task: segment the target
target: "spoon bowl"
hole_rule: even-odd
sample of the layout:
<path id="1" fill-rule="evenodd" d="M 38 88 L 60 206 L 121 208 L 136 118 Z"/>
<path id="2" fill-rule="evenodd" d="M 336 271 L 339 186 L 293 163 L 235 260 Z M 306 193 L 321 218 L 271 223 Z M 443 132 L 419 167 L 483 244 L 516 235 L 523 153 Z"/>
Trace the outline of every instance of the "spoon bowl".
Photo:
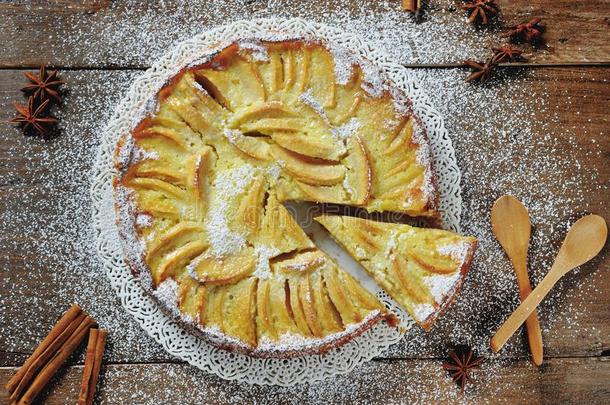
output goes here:
<path id="1" fill-rule="evenodd" d="M 521 300 L 525 300 L 532 291 L 527 270 L 527 257 L 531 228 L 531 224 L 526 207 L 515 197 L 506 195 L 499 198 L 492 207 L 491 216 L 492 231 L 512 263 L 515 271 Z M 535 310 L 526 320 L 528 341 L 533 363 L 538 366 L 543 363 L 543 344 L 540 324 Z"/>
<path id="2" fill-rule="evenodd" d="M 570 271 L 595 257 L 601 250 L 605 244 L 608 230 L 605 220 L 597 215 L 588 215 L 575 222 L 569 230 L 551 269 L 542 281 L 511 315 L 498 330 L 492 338 L 490 343 L 492 348 L 495 352 L 499 351 L 507 341 L 536 308 L 560 278 Z"/>

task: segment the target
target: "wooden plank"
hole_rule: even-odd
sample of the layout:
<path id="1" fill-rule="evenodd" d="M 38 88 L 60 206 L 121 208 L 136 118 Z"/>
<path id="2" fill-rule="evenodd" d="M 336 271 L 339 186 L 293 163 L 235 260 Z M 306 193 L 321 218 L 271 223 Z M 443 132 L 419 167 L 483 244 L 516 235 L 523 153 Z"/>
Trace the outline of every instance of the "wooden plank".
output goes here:
<path id="1" fill-rule="evenodd" d="M 2 307 L 0 315 L 0 365 L 13 366 L 21 363 L 46 333 L 52 323 L 72 301 L 77 301 L 110 331 L 107 359 L 111 361 L 167 361 L 171 357 L 141 331 L 139 327 L 121 307 L 97 263 L 93 244 L 81 236 L 88 232 L 88 172 L 99 138 L 99 122 L 117 102 L 137 72 L 95 71 L 61 72 L 69 82 L 69 92 L 62 110 L 63 134 L 49 141 L 25 137 L 5 123 L 0 124 L 0 267 L 0 293 Z M 550 193 L 561 194 L 565 201 L 565 213 L 577 213 L 587 210 L 599 213 L 610 222 L 607 185 L 610 181 L 608 122 L 608 101 L 607 70 L 590 68 L 532 70 L 519 86 L 519 94 L 545 95 L 545 114 L 542 127 L 532 129 L 531 142 L 539 145 L 502 151 L 512 140 L 495 140 L 489 135 L 465 136 L 473 131 L 471 120 L 464 121 L 460 113 L 446 114 L 446 124 L 453 138 L 464 177 L 464 199 L 466 231 L 485 237 L 462 295 L 430 335 L 414 329 L 402 343 L 393 347 L 384 357 L 439 357 L 444 355 L 446 345 L 466 333 L 478 338 L 473 343 L 481 346 L 516 304 L 516 291 L 492 291 L 494 271 L 510 273 L 510 268 L 500 249 L 489 236 L 489 229 L 477 229 L 485 222 L 495 193 L 512 192 L 535 181 L 548 186 Z M 604 255 L 559 285 L 550 302 L 541 312 L 547 356 L 598 356 L 610 347 L 610 285 L 604 281 L 602 270 L 608 268 L 610 258 L 606 249 Z M 499 153 L 519 154 L 520 150 L 527 151 L 525 158 L 535 160 L 551 154 L 556 160 L 541 160 L 549 165 L 540 179 L 513 177 L 506 178 Z M 563 237 L 562 227 L 569 217 L 551 215 L 552 223 L 541 223 L 541 218 L 534 218 L 549 238 L 533 242 L 532 250 L 537 256 L 546 251 L 545 261 L 537 261 L 535 269 L 539 278 Z M 11 117 L 10 101 L 21 97 L 18 88 L 22 79 L 20 71 L 0 71 L 0 121 Z M 563 189 L 553 176 L 564 176 L 573 167 L 554 163 L 580 161 L 580 170 L 594 172 L 596 184 L 578 184 Z M 506 118 L 497 114 L 479 113 L 480 128 L 500 128 Z M 521 338 L 515 338 L 503 356 L 526 356 L 526 348 Z M 449 75 L 460 78 L 464 71 L 428 71 L 432 83 Z M 468 309 L 476 296 L 488 297 L 473 317 Z M 446 86 L 461 86 L 473 98 L 477 88 L 464 85 L 457 79 Z M 558 139 L 551 148 L 542 141 L 547 134 L 553 134 Z M 437 94 L 438 99 L 450 104 L 459 102 Z M 488 167 L 482 164 L 488 161 L 500 165 Z M 564 133 L 565 127 L 577 129 L 572 133 Z M 481 200 L 480 193 L 489 197 L 489 201 Z M 496 97 L 514 97 L 501 92 Z M 506 182 L 498 189 L 499 179 Z M 550 111 L 558 113 L 555 120 Z M 492 90 L 480 89 L 481 94 Z"/>
<path id="2" fill-rule="evenodd" d="M 33 6 L 25 2 L 1 2 L 0 7 L 0 28 L 5 46 L 0 57 L 0 67 L 38 66 L 42 63 L 71 68 L 82 67 L 146 67 L 179 40 L 186 39 L 205 27 L 210 27 L 246 16 L 262 17 L 283 14 L 324 21 L 340 25 L 349 11 L 353 17 L 366 20 L 366 16 L 381 16 L 394 11 L 399 20 L 408 21 L 412 18 L 407 13 L 401 14 L 399 1 L 347 5 L 342 2 L 320 2 L 316 0 L 305 0 L 297 3 L 286 1 L 271 5 L 261 1 L 243 2 L 224 7 L 216 2 L 202 1 L 198 3 L 173 0 L 159 4 L 152 2 L 136 2 L 127 7 L 123 3 L 93 0 L 83 2 L 66 0 L 59 2 L 40 2 Z M 545 37 L 547 43 L 532 58 L 533 63 L 567 63 L 610 62 L 610 32 L 607 25 L 607 16 L 610 12 L 610 1 L 596 0 L 576 2 L 569 0 L 498 0 L 506 27 L 536 16 L 543 17 L 548 27 Z M 477 47 L 482 50 L 505 41 L 498 37 L 503 28 L 476 32 L 465 30 L 461 35 L 447 35 L 438 41 L 439 51 L 416 63 L 462 63 L 463 56 L 456 58 L 444 49 L 459 49 L 466 36 L 477 38 L 472 44 L 474 56 Z M 465 14 L 452 1 L 430 1 L 429 22 L 421 25 L 421 30 L 438 29 L 437 24 L 450 24 L 454 27 L 466 26 Z M 180 26 L 166 28 L 180 20 Z"/>
<path id="3" fill-rule="evenodd" d="M 607 403 L 610 398 L 610 361 L 606 358 L 586 358 L 582 359 L 552 359 L 539 371 L 524 361 L 488 364 L 475 373 L 476 386 L 469 386 L 464 396 L 459 394 L 459 389 L 442 369 L 440 360 L 372 361 L 345 375 L 315 383 L 286 388 L 259 386 L 230 382 L 202 372 L 187 364 L 131 364 L 103 366 L 100 384 L 96 393 L 96 402 L 102 404 L 135 403 L 159 403 L 254 404 L 259 403 L 320 404 L 353 402 L 376 404 L 411 403 L 469 403 L 476 404 L 504 402 L 514 404 L 580 403 L 595 404 Z M 44 403 L 51 405 L 72 402 L 77 398 L 83 366 L 73 366 L 64 371 L 43 395 Z M 0 383 L 4 384 L 15 370 L 11 368 L 0 368 Z M 6 391 L 1 391 L 0 401 L 6 402 Z"/>

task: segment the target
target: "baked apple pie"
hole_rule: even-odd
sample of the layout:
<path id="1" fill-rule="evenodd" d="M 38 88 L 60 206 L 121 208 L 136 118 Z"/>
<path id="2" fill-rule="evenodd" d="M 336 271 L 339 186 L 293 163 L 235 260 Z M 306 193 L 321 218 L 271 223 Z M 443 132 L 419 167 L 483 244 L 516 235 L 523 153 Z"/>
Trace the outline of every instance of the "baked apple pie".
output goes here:
<path id="1" fill-rule="evenodd" d="M 282 204 L 291 200 L 354 205 L 370 211 L 390 211 L 438 219 L 436 187 L 425 133 L 406 98 L 369 62 L 357 58 L 346 51 L 318 41 L 297 40 L 278 42 L 247 40 L 232 44 L 201 64 L 183 69 L 161 88 L 144 118 L 131 132 L 120 137 L 116 153 L 115 193 L 118 223 L 128 263 L 148 291 L 187 328 L 218 346 L 257 356 L 285 356 L 323 352 L 355 337 L 384 318 L 393 324 L 396 318 L 372 295 L 322 251 L 318 250 Z"/>

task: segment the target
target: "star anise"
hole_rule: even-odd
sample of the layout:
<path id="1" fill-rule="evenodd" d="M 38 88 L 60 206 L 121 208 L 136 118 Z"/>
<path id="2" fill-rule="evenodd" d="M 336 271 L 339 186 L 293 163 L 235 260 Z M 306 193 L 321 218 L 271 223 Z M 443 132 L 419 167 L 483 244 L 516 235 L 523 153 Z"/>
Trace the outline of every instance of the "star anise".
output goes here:
<path id="1" fill-rule="evenodd" d="M 59 93 L 58 87 L 66 82 L 59 80 L 57 71 L 46 71 L 46 67 L 42 64 L 38 76 L 29 72 L 23 73 L 30 82 L 21 90 L 32 95 L 35 99 L 41 102 L 51 97 L 59 104 L 61 101 L 61 97 Z"/>
<path id="2" fill-rule="evenodd" d="M 10 121 L 11 123 L 20 124 L 24 133 L 35 133 L 43 136 L 48 134 L 50 127 L 58 122 L 56 118 L 46 115 L 46 110 L 50 100 L 46 100 L 39 105 L 36 105 L 34 97 L 30 95 L 27 105 L 16 103 L 14 105 L 18 115 Z"/>
<path id="3" fill-rule="evenodd" d="M 484 64 L 471 60 L 466 60 L 463 62 L 474 70 L 466 79 L 467 82 L 474 81 L 479 81 L 480 83 L 484 83 L 488 81 L 494 68 L 496 63 L 494 62 L 493 58 L 489 58 Z"/>
<path id="4" fill-rule="evenodd" d="M 504 36 L 509 38 L 513 41 L 518 43 L 521 42 L 526 42 L 534 44 L 540 41 L 545 28 L 544 26 L 540 24 L 543 18 L 534 18 L 528 22 L 519 24 L 515 26 L 510 27 L 510 29 Z"/>
<path id="5" fill-rule="evenodd" d="M 472 23 L 479 23 L 485 25 L 487 25 L 492 17 L 498 14 L 499 10 L 498 6 L 495 4 L 495 0 L 468 0 L 467 3 L 462 6 L 462 10 L 463 9 L 469 12 L 469 16 L 468 20 Z"/>
<path id="6" fill-rule="evenodd" d="M 479 357 L 470 347 L 464 346 L 458 346 L 453 350 L 449 350 L 449 356 L 445 362 L 443 362 L 443 368 L 448 371 L 454 381 L 461 386 L 461 390 L 463 393 L 465 387 L 468 382 L 474 383 L 471 377 L 472 370 L 479 368 L 484 361 L 484 357 Z"/>
<path id="7" fill-rule="evenodd" d="M 510 62 L 527 60 L 522 55 L 523 51 L 519 49 L 508 46 L 502 46 L 498 48 L 492 48 L 494 54 L 492 58 L 494 63 L 500 63 L 508 61 Z"/>

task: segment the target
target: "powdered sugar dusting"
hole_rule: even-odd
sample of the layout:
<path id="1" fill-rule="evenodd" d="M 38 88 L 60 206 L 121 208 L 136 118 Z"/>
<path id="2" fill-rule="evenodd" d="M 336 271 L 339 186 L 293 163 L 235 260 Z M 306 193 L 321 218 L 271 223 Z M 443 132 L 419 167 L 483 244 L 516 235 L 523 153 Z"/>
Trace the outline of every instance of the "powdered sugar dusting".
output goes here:
<path id="1" fill-rule="evenodd" d="M 423 278 L 423 282 L 430 288 L 430 292 L 435 299 L 438 304 L 442 303 L 445 297 L 451 293 L 454 289 L 460 278 L 461 274 L 459 271 L 457 271 L 450 275 L 438 275 L 436 274 L 429 276 Z"/>
<path id="2" fill-rule="evenodd" d="M 254 40 L 242 40 L 237 42 L 240 49 L 248 50 L 253 60 L 258 61 L 265 61 L 269 60 L 269 56 L 266 48 L 260 41 Z"/>
<path id="3" fill-rule="evenodd" d="M 340 140 L 346 141 L 349 138 L 360 128 L 360 123 L 357 118 L 354 117 L 341 126 L 332 128 L 333 134 Z"/>
<path id="4" fill-rule="evenodd" d="M 40 333 L 31 333 L 30 324 L 48 325 L 50 317 L 58 317 L 71 301 L 79 302 L 110 334 L 106 356 L 109 362 L 172 362 L 139 368 L 108 365 L 103 378 L 114 390 L 100 389 L 106 403 L 159 403 L 205 401 L 212 397 L 235 403 L 246 400 L 242 385 L 218 380 L 190 366 L 177 363 L 120 307 L 96 258 L 95 236 L 90 226 L 89 170 L 102 132 L 100 128 L 140 71 L 60 71 L 71 87 L 60 110 L 60 136 L 51 142 L 22 137 L 17 130 L 8 129 L 0 134 L 12 147 L 5 153 L 20 163 L 2 170 L 3 196 L 0 200 L 0 241 L 3 251 L 24 259 L 17 268 L 5 268 L 0 316 L 3 332 L 0 339 L 10 365 L 20 364 L 39 340 Z M 602 140 L 608 134 L 583 117 L 595 99 L 594 93 L 576 96 L 553 69 L 541 69 L 519 76 L 507 75 L 488 86 L 471 86 L 464 83 L 465 69 L 419 69 L 411 71 L 442 113 L 454 143 L 463 175 L 463 232 L 477 236 L 482 246 L 460 297 L 429 334 L 414 329 L 384 356 L 393 357 L 443 357 L 447 343 L 468 343 L 489 356 L 488 338 L 518 302 L 516 284 L 510 264 L 493 238 L 488 220 L 490 203 L 503 192 L 515 195 L 525 203 L 533 221 L 531 277 L 535 285 L 547 271 L 576 209 L 605 213 L 607 207 L 591 202 L 608 192 L 608 185 L 599 181 L 600 173 L 579 170 L 584 159 L 601 163 L 606 149 Z M 481 59 L 489 53 L 488 45 L 500 43 L 497 32 L 473 29 L 459 12 L 442 13 L 456 5 L 453 1 L 430 1 L 432 9 L 422 24 L 415 24 L 396 1 L 378 1 L 351 7 L 346 0 L 320 1 L 287 2 L 281 0 L 266 2 L 221 2 L 177 1 L 131 7 L 111 2 L 110 9 L 96 12 L 94 18 L 84 19 L 82 12 L 61 16 L 43 13 L 32 15 L 32 21 L 46 27 L 51 18 L 60 35 L 49 35 L 44 42 L 49 48 L 62 50 L 61 55 L 71 66 L 148 66 L 175 43 L 218 24 L 247 16 L 299 16 L 325 22 L 364 36 L 374 47 L 384 47 L 388 58 L 401 63 L 455 63 L 467 58 Z M 373 361 L 359 367 L 355 384 L 355 373 L 298 388 L 248 387 L 263 402 L 346 402 L 369 391 L 397 401 L 467 401 L 504 392 L 507 387 L 524 388 L 509 370 L 528 361 L 504 358 L 526 356 L 527 346 L 521 339 L 513 339 L 499 357 L 487 362 L 475 377 L 481 384 L 462 396 L 440 372 L 440 360 Z M 592 264 L 558 284 L 539 310 L 545 342 L 552 340 L 548 355 L 595 354 L 594 341 L 608 335 L 606 325 L 587 310 L 606 297 L 604 273 Z M 583 86 L 600 86 L 606 83 L 595 72 L 574 68 L 573 73 Z M 21 26 L 8 15 L 6 38 L 19 38 Z M 39 46 L 34 42 L 18 47 L 24 58 L 37 57 Z M 30 284 L 22 283 L 24 273 L 46 295 L 32 294 Z M 21 97 L 17 88 L 3 96 L 3 103 Z M 22 175 L 24 169 L 43 182 L 37 184 Z M 148 381 L 160 381 L 165 388 L 151 390 Z M 532 366 L 523 366 L 519 373 L 537 375 Z M 47 305 L 50 299 L 59 304 L 52 308 Z M 495 395 L 494 403 L 508 398 Z M 582 120 L 572 120 L 578 112 Z"/>
<path id="5" fill-rule="evenodd" d="M 172 278 L 166 278 L 163 282 L 159 284 L 154 292 L 155 297 L 164 304 L 165 308 L 170 308 L 175 315 L 180 315 L 180 312 L 178 308 L 178 294 L 179 288 L 177 282 Z"/>
<path id="6" fill-rule="evenodd" d="M 237 168 L 220 171 L 214 181 L 212 186 L 214 190 L 210 204 L 210 208 L 204 222 L 210 242 L 210 246 L 209 253 L 218 257 L 226 256 L 239 251 L 246 245 L 246 240 L 245 235 L 235 230 L 230 229 L 227 216 L 229 205 L 232 202 L 233 198 L 243 192 L 246 188 L 254 179 L 254 173 L 258 170 L 249 164 L 245 164 Z"/>
<path id="7" fill-rule="evenodd" d="M 268 279 L 273 275 L 271 271 L 270 264 L 270 259 L 276 256 L 280 253 L 280 250 L 272 246 L 260 245 L 255 247 L 255 253 L 257 256 L 257 262 L 255 270 L 252 275 L 261 279 Z"/>

